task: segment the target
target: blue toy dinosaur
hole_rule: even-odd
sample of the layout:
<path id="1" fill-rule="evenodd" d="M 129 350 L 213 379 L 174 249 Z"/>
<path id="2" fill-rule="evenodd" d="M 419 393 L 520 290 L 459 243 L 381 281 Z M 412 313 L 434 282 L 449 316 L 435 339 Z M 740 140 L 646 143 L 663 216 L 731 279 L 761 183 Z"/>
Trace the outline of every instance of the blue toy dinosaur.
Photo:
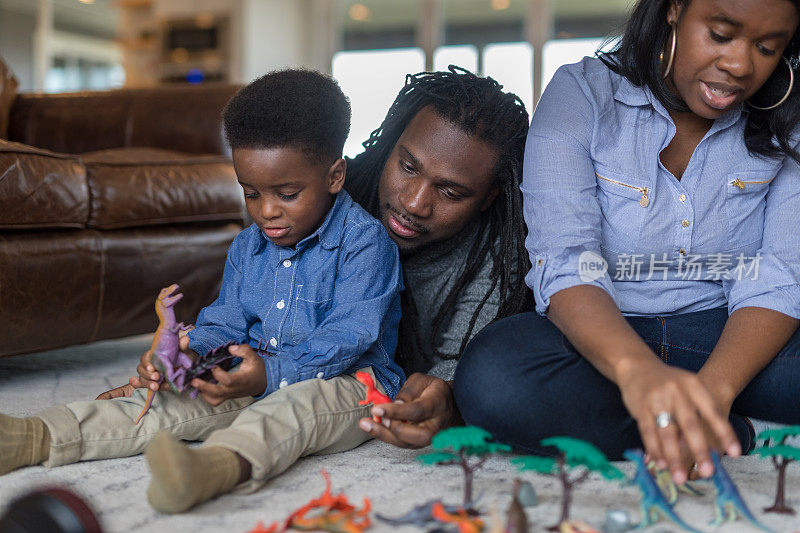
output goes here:
<path id="1" fill-rule="evenodd" d="M 641 529 L 658 521 L 660 517 L 670 520 L 683 529 L 695 533 L 701 533 L 687 524 L 673 511 L 671 504 L 666 499 L 648 470 L 644 460 L 644 453 L 640 450 L 626 450 L 623 454 L 625 458 L 633 462 L 637 468 L 634 478 L 629 482 L 637 485 L 642 495 L 640 506 L 642 514 L 642 520 L 638 527 Z"/>
<path id="2" fill-rule="evenodd" d="M 743 501 L 736 487 L 722 466 L 718 452 L 712 450 L 711 455 L 714 467 L 714 473 L 711 479 L 717 491 L 715 502 L 716 519 L 710 524 L 716 526 L 726 522 L 730 522 L 735 521 L 738 517 L 743 517 L 756 527 L 766 532 L 773 533 L 772 530 L 761 524 L 751 513 Z"/>

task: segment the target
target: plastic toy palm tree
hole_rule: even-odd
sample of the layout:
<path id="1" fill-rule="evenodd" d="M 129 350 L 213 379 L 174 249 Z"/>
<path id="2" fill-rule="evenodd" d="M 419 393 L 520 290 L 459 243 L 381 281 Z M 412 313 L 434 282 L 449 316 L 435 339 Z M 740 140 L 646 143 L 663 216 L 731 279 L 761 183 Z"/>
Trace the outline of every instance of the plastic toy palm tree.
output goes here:
<path id="1" fill-rule="evenodd" d="M 492 435 L 483 429 L 472 426 L 461 426 L 447 429 L 438 433 L 433 437 L 431 446 L 434 452 L 416 457 L 421 463 L 429 465 L 460 465 L 465 476 L 464 495 L 464 507 L 469 508 L 472 503 L 472 488 L 474 472 L 482 466 L 490 454 L 501 452 L 510 452 L 511 448 L 507 445 L 491 441 Z M 475 462 L 469 461 L 472 457 L 477 458 Z"/>
<path id="2" fill-rule="evenodd" d="M 568 437 L 552 437 L 541 441 L 541 445 L 554 447 L 560 452 L 556 458 L 549 457 L 527 456 L 516 458 L 511 461 L 521 471 L 529 470 L 559 478 L 562 485 L 562 502 L 561 515 L 558 524 L 548 528 L 552 531 L 557 531 L 561 523 L 569 521 L 569 511 L 574 487 L 585 480 L 591 472 L 597 472 L 607 479 L 623 479 L 624 475 L 617 468 L 610 464 L 605 455 L 592 444 L 585 441 Z M 571 469 L 579 469 L 576 475 L 570 478 Z"/>
<path id="3" fill-rule="evenodd" d="M 770 457 L 773 464 L 778 473 L 777 489 L 775 502 L 771 507 L 763 509 L 766 512 L 774 512 L 795 515 L 795 510 L 785 504 L 785 475 L 787 466 L 794 461 L 800 460 L 800 448 L 790 446 L 785 443 L 788 437 L 800 436 L 800 426 L 790 426 L 782 428 L 767 430 L 760 433 L 756 439 L 764 441 L 764 445 L 750 452 L 765 457 Z"/>

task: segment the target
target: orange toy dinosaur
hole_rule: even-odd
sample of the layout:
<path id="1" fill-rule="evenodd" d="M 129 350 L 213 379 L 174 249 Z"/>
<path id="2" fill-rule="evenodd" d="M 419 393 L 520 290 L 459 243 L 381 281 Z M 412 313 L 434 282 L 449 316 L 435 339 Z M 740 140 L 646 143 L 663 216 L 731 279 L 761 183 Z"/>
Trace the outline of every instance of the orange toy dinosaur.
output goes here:
<path id="1" fill-rule="evenodd" d="M 374 404 L 392 403 L 392 399 L 387 396 L 376 389 L 372 376 L 365 372 L 359 371 L 355 373 L 357 380 L 367 387 L 366 400 L 359 401 L 359 405 Z M 382 421 L 381 417 L 373 416 L 373 420 L 378 423 Z"/>
<path id="2" fill-rule="evenodd" d="M 326 531 L 334 533 L 361 533 L 372 525 L 368 516 L 371 506 L 368 498 L 364 498 L 364 507 L 360 510 L 351 505 L 344 494 L 331 495 L 331 483 L 327 471 L 321 470 L 326 483 L 326 488 L 321 497 L 312 500 L 304 506 L 290 514 L 283 524 L 274 523 L 267 528 L 260 521 L 250 533 L 280 533 L 290 529 L 309 531 Z M 310 517 L 306 516 L 311 510 L 319 510 Z"/>
<path id="3" fill-rule="evenodd" d="M 484 522 L 478 518 L 470 516 L 466 510 L 460 509 L 457 514 L 451 514 L 446 511 L 440 502 L 437 502 L 433 505 L 431 515 L 438 521 L 444 523 L 453 523 L 457 525 L 459 533 L 480 533 L 484 526 Z"/>

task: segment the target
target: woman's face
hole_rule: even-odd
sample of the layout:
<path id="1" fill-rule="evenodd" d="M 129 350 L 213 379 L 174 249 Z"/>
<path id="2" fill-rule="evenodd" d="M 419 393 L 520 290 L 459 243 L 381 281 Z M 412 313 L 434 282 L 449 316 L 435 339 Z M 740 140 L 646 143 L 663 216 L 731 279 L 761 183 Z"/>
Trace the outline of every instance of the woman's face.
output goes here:
<path id="1" fill-rule="evenodd" d="M 797 30 L 800 16 L 794 3 L 789 0 L 693 0 L 688 5 L 683 0 L 672 0 L 667 21 L 677 27 L 677 42 L 674 63 L 668 82 L 669 86 L 687 105 L 697 115 L 707 119 L 715 119 L 752 96 L 766 81 L 776 68 L 787 68 L 781 56 Z M 671 48 L 671 41 L 668 37 L 665 54 L 668 58 Z"/>

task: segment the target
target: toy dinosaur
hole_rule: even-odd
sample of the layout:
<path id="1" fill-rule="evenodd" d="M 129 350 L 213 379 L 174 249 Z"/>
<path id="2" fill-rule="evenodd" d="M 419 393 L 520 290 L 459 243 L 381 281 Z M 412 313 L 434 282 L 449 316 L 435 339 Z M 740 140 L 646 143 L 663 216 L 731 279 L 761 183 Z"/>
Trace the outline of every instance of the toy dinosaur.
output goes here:
<path id="1" fill-rule="evenodd" d="M 670 520 L 680 527 L 690 532 L 699 533 L 698 531 L 687 524 L 673 511 L 672 506 L 666 499 L 649 471 L 644 461 L 644 454 L 640 449 L 626 450 L 623 454 L 625 458 L 633 462 L 636 466 L 636 473 L 630 483 L 637 485 L 642 495 L 640 506 L 642 513 L 642 520 L 638 528 L 646 527 L 658 521 L 659 516 Z"/>
<path id="2" fill-rule="evenodd" d="M 183 296 L 180 292 L 176 294 L 179 287 L 176 283 L 168 287 L 161 289 L 155 303 L 155 308 L 159 321 L 159 325 L 154 335 L 151 347 L 151 363 L 163 374 L 159 384 L 165 379 L 181 379 L 186 369 L 192 365 L 192 359 L 179 350 L 179 332 L 192 329 L 182 323 L 176 323 L 173 307 Z M 151 407 L 155 395 L 155 391 L 148 389 L 145 405 L 133 424 L 138 424 L 141 419 Z"/>
<path id="3" fill-rule="evenodd" d="M 460 508 L 454 513 L 448 512 L 440 502 L 435 502 L 432 507 L 431 513 L 434 518 L 440 522 L 445 523 L 452 523 L 457 525 L 458 533 L 480 533 L 484 526 L 484 522 L 480 519 L 471 515 L 467 510 Z"/>
<path id="4" fill-rule="evenodd" d="M 359 371 L 356 374 L 356 379 L 367 387 L 366 400 L 359 401 L 359 405 L 375 404 L 392 403 L 391 398 L 376 389 L 372 376 L 365 372 Z M 381 417 L 373 416 L 373 420 L 378 423 L 382 421 Z"/>
<path id="5" fill-rule="evenodd" d="M 599 531 L 595 529 L 585 522 L 578 520 L 563 521 L 559 526 L 560 533 L 599 533 Z"/>
<path id="6" fill-rule="evenodd" d="M 304 506 L 291 513 L 283 523 L 276 522 L 266 528 L 261 521 L 250 533 L 281 533 L 291 529 L 306 531 L 326 531 L 334 533 L 361 533 L 372 525 L 368 516 L 371 506 L 368 498 L 364 498 L 364 505 L 363 509 L 357 509 L 350 503 L 344 494 L 331 494 L 331 481 L 327 472 L 322 469 L 322 475 L 325 480 L 326 488 L 320 497 L 311 500 Z M 311 512 L 317 512 L 312 516 L 306 516 Z"/>
<path id="7" fill-rule="evenodd" d="M 658 486 L 661 490 L 668 502 L 673 506 L 677 501 L 679 492 L 695 496 L 703 496 L 702 492 L 696 489 L 687 482 L 679 485 L 675 483 L 669 469 L 657 469 L 655 461 L 651 460 L 647 465 L 648 470 L 655 479 Z"/>
<path id="8" fill-rule="evenodd" d="M 721 463 L 719 455 L 716 451 L 712 450 L 711 455 L 714 466 L 714 473 L 711 479 L 717 491 L 715 502 L 716 519 L 710 524 L 715 526 L 727 522 L 735 521 L 738 517 L 743 517 L 756 527 L 766 532 L 772 533 L 772 531 L 761 523 L 754 517 L 745 504 L 742 499 L 737 488 L 723 467 Z"/>
<path id="9" fill-rule="evenodd" d="M 513 484 L 512 499 L 507 510 L 506 515 L 507 519 L 506 524 L 506 532 L 511 533 L 527 533 L 529 530 L 529 526 L 523 506 L 520 502 L 519 497 L 522 484 L 520 478 L 515 478 Z"/>
<path id="10" fill-rule="evenodd" d="M 393 526 L 397 527 L 405 525 L 412 525 L 422 529 L 430 523 L 437 520 L 432 516 L 432 509 L 435 503 L 442 503 L 438 500 L 432 500 L 427 502 L 413 507 L 410 511 L 403 515 L 395 518 L 386 517 L 380 514 L 375 514 L 379 519 Z M 449 513 L 455 513 L 463 507 L 451 505 L 443 505 L 443 508 Z M 478 513 L 468 507 L 468 512 L 474 515 Z"/>
<path id="11" fill-rule="evenodd" d="M 193 328 L 176 322 L 173 306 L 183 297 L 176 283 L 161 290 L 156 300 L 155 307 L 159 322 L 151 347 L 151 362 L 161 375 L 160 383 L 166 381 L 175 392 L 189 391 L 192 398 L 197 398 L 198 390 L 188 384 L 196 377 L 214 383 L 211 369 L 218 366 L 226 370 L 230 368 L 235 357 L 228 352 L 228 347 L 235 343 L 231 341 L 195 359 L 180 350 L 179 343 L 179 333 Z M 138 424 L 141 418 L 150 410 L 156 391 L 148 390 L 144 407 L 133 424 Z"/>

